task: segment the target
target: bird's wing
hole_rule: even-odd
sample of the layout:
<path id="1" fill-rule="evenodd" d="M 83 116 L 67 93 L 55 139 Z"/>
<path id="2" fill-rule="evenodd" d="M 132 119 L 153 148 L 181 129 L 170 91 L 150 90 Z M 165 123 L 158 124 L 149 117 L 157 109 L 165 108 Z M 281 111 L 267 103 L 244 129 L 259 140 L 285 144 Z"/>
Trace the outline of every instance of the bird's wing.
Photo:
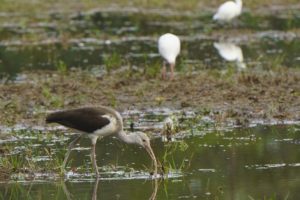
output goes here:
<path id="1" fill-rule="evenodd" d="M 110 123 L 110 120 L 106 117 L 104 116 L 106 113 L 96 108 L 81 108 L 77 109 L 69 110 L 56 112 L 49 114 L 46 118 L 46 122 L 49 123 L 58 123 L 67 127 L 79 130 L 84 132 L 91 133 L 98 129 L 102 128 Z"/>
<path id="2" fill-rule="evenodd" d="M 228 2 L 223 3 L 218 9 L 217 13 L 215 14 L 214 19 L 216 19 L 221 18 L 219 19 L 226 18 L 230 18 L 234 15 L 236 8 L 237 7 L 235 3 L 231 1 L 226 1 Z"/>
<path id="3" fill-rule="evenodd" d="M 161 55 L 166 61 L 170 63 L 174 63 L 176 59 L 176 58 L 180 52 L 180 39 L 176 36 L 172 34 L 166 34 L 162 36 L 161 36 L 158 41 L 158 48 L 159 52 Z"/>

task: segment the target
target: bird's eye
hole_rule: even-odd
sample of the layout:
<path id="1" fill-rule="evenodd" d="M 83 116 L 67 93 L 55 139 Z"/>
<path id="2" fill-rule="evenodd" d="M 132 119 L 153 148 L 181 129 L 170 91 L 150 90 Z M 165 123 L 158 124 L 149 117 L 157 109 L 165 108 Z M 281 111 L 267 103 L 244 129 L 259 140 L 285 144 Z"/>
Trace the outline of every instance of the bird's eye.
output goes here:
<path id="1" fill-rule="evenodd" d="M 141 140 L 144 142 L 146 142 L 146 140 L 144 139 Z"/>

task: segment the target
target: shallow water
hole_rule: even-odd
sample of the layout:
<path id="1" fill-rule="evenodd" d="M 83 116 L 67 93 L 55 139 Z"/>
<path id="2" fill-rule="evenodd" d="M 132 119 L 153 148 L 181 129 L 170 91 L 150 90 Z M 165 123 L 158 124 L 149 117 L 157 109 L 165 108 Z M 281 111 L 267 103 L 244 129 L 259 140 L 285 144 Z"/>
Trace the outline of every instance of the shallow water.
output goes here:
<path id="1" fill-rule="evenodd" d="M 288 10 L 276 15 L 254 16 L 246 12 L 237 20 L 233 24 L 233 28 L 229 25 L 220 25 L 211 21 L 211 13 L 203 13 L 199 16 L 191 13 L 170 13 L 156 12 L 152 13 L 130 12 L 97 12 L 90 14 L 80 14 L 71 17 L 69 21 L 60 28 L 57 24 L 61 23 L 59 19 L 49 17 L 49 22 L 41 22 L 24 27 L 17 24 L 2 24 L 0 35 L 3 39 L 0 43 L 0 76 L 5 77 L 15 78 L 25 70 L 45 69 L 58 70 L 61 65 L 71 68 L 93 69 L 94 72 L 105 71 L 105 66 L 110 62 L 116 62 L 117 67 L 128 65 L 141 69 L 162 63 L 157 51 L 157 39 L 160 34 L 167 32 L 171 32 L 180 36 L 182 41 L 182 51 L 178 60 L 177 71 L 191 71 L 214 68 L 223 69 L 229 66 L 246 67 L 258 69 L 267 69 L 279 67 L 299 67 L 300 62 L 299 51 L 299 37 L 295 31 L 300 27 L 299 20 L 299 13 L 295 10 Z M 225 49 L 227 55 L 231 53 L 231 59 L 222 56 L 214 44 L 219 42 L 234 45 L 240 50 Z M 39 35 L 46 35 L 46 40 L 37 39 L 33 42 L 22 41 L 20 38 Z M 75 36 L 64 40 L 61 34 L 66 32 Z M 116 59 L 110 59 L 112 54 L 117 55 Z"/>
<path id="2" fill-rule="evenodd" d="M 54 171 L 48 170 L 40 172 L 13 174 L 9 182 L 1 181 L 0 186 L 0 198 L 5 199 L 10 198 L 15 199 L 90 199 L 95 195 L 101 199 L 149 199 L 153 194 L 158 199 L 213 199 L 217 198 L 226 199 L 246 199 L 250 197 L 257 199 L 261 199 L 265 197 L 280 199 L 287 197 L 294 199 L 300 198 L 298 191 L 300 184 L 300 162 L 299 157 L 300 127 L 296 125 L 261 125 L 251 128 L 219 128 L 209 123 L 204 118 L 194 124 L 188 123 L 195 118 L 191 115 L 186 115 L 187 119 L 181 119 L 179 113 L 174 112 L 182 121 L 181 131 L 174 138 L 174 142 L 166 143 L 162 142 L 160 133 L 166 113 L 162 112 L 156 115 L 132 111 L 123 114 L 126 118 L 126 128 L 132 115 L 140 115 L 139 121 L 135 121 L 135 129 L 153 133 L 155 137 L 152 141 L 152 146 L 156 155 L 167 171 L 164 179 L 152 179 L 149 174 L 151 167 L 150 159 L 143 150 L 135 146 L 126 145 L 111 137 L 100 140 L 97 145 L 97 158 L 101 176 L 100 180 L 96 181 L 92 170 L 89 156 L 90 150 L 90 143 L 89 139 L 83 139 L 77 147 L 72 152 L 67 174 L 63 178 Z M 8 137 L 2 140 L 2 145 L 11 150 L 7 155 L 24 157 L 34 163 L 38 162 L 40 167 L 49 165 L 58 158 L 62 159 L 68 142 L 73 134 L 59 126 L 54 129 L 40 129 L 36 128 L 16 130 L 13 138 Z M 165 157 L 168 152 L 173 152 Z M 47 149 L 50 155 L 44 150 Z M 65 131 L 69 135 L 64 135 Z"/>
<path id="3" fill-rule="evenodd" d="M 131 111 L 122 115 L 127 119 L 125 128 L 129 129 L 129 119 L 134 120 L 137 130 L 147 131 L 154 136 L 152 144 L 155 153 L 166 169 L 165 178 L 154 180 L 150 177 L 151 163 L 145 152 L 138 147 L 125 145 L 114 138 L 105 138 L 97 143 L 97 156 L 101 174 L 99 182 L 95 180 L 90 161 L 90 140 L 84 139 L 72 152 L 67 174 L 62 178 L 55 168 L 61 163 L 68 143 L 74 136 L 71 132 L 61 127 L 52 128 L 15 126 L 14 128 L 0 126 L 0 131 L 8 134 L 0 140 L 0 156 L 12 158 L 11 162 L 30 163 L 38 169 L 24 169 L 19 173 L 13 173 L 9 180 L 0 182 L 0 199 L 89 199 L 93 198 L 108 199 L 181 199 L 282 199 L 299 199 L 300 175 L 299 147 L 300 141 L 300 127 L 293 125 L 261 125 L 255 123 L 252 128 L 227 127 L 215 125 L 209 118 L 198 119 L 195 113 L 188 113 L 181 117 L 181 111 L 174 112 L 182 121 L 181 130 L 169 144 L 163 143 L 160 135 L 163 119 L 170 114 L 170 109 L 165 112 L 153 111 L 149 112 Z M 178 60 L 177 71 L 195 71 L 213 68 L 220 70 L 232 67 L 243 69 L 267 70 L 279 67 L 298 68 L 300 63 L 299 51 L 300 43 L 296 30 L 300 28 L 299 11 L 291 10 L 275 15 L 253 16 L 246 12 L 230 27 L 223 26 L 211 22 L 211 12 L 199 15 L 188 13 L 168 13 L 157 12 L 140 14 L 140 12 L 101 12 L 88 15 L 77 15 L 72 17 L 69 22 L 62 27 L 57 27 L 60 17 L 53 15 L 49 22 L 33 24 L 27 27 L 17 24 L 2 24 L 0 31 L 0 78 L 7 77 L 12 80 L 23 81 L 22 72 L 40 70 L 60 70 L 65 67 L 70 68 L 80 68 L 99 74 L 105 71 L 105 65 L 115 63 L 120 67 L 128 65 L 135 69 L 141 70 L 154 65 L 161 65 L 161 59 L 158 54 L 156 40 L 161 33 L 172 32 L 180 35 L 182 42 L 182 52 Z M 35 34 L 46 35 L 48 40 L 37 40 L 33 42 L 22 41 L 22 39 Z M 61 30 L 75 36 L 66 42 L 60 39 Z M 228 30 L 236 30 L 228 34 Z M 114 53 L 115 59 L 110 59 Z"/>

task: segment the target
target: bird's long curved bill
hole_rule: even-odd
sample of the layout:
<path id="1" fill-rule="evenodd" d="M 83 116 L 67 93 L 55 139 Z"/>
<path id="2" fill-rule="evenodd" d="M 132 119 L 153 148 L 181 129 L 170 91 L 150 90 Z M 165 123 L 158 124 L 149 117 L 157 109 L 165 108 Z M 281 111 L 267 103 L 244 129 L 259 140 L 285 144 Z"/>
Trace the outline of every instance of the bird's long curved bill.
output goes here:
<path id="1" fill-rule="evenodd" d="M 150 145 L 148 146 L 145 147 L 145 148 L 149 155 L 153 161 L 154 165 L 154 178 L 157 174 L 157 161 L 154 153 Z"/>

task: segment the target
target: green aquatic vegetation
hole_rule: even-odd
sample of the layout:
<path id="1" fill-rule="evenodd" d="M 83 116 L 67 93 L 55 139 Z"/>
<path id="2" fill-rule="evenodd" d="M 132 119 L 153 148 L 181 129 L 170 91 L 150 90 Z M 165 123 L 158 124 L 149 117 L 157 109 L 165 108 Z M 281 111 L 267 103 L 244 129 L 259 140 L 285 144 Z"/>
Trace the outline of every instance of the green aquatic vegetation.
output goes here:
<path id="1" fill-rule="evenodd" d="M 175 170 L 177 170 L 182 171 L 187 169 L 189 165 L 186 164 L 186 158 L 182 159 L 182 160 L 178 165 L 178 163 L 175 159 L 176 156 L 174 154 L 179 151 L 180 152 L 184 152 L 188 149 L 188 145 L 186 142 L 182 141 L 174 143 L 169 143 L 165 145 L 165 149 L 162 160 L 163 160 L 162 166 L 164 171 L 167 173 L 170 171 Z"/>
<path id="2" fill-rule="evenodd" d="M 273 56 L 270 63 L 268 63 L 269 69 L 274 70 L 280 70 L 282 68 L 285 58 L 286 60 L 286 55 L 284 54 L 280 54 L 282 55 L 274 56 L 276 57 Z"/>
<path id="3" fill-rule="evenodd" d="M 236 63 L 229 62 L 228 64 L 227 62 L 227 67 L 223 72 L 222 77 L 226 79 L 229 83 L 233 83 L 234 81 L 233 77 L 234 77 L 237 71 L 235 64 Z"/>
<path id="4" fill-rule="evenodd" d="M 0 163 L 0 168 L 9 169 L 11 171 L 17 172 L 24 168 L 25 164 L 27 163 L 25 157 L 22 155 L 18 155 L 19 154 L 15 155 L 7 155 L 1 158 Z"/>
<path id="5" fill-rule="evenodd" d="M 61 75 L 65 75 L 67 73 L 68 69 L 68 68 L 65 62 L 61 60 L 57 61 L 56 65 L 55 65 L 57 70 Z"/>
<path id="6" fill-rule="evenodd" d="M 46 100 L 47 103 L 52 106 L 57 108 L 62 107 L 63 107 L 64 103 L 64 99 L 62 95 L 57 94 L 53 93 L 49 87 L 45 85 L 43 85 L 42 90 L 42 94 Z"/>
<path id="7" fill-rule="evenodd" d="M 185 113 L 181 113 L 181 116 L 177 118 L 180 123 L 178 123 L 178 128 L 177 126 L 176 132 L 187 131 L 191 134 L 193 135 L 198 132 L 209 128 L 215 128 L 216 124 L 214 121 L 208 121 L 203 118 L 204 116 L 208 115 L 211 111 L 211 110 L 207 108 L 203 108 L 203 110 L 198 112 L 195 116 L 187 118 L 185 115 Z"/>
<path id="8" fill-rule="evenodd" d="M 115 107 L 117 106 L 118 102 L 117 98 L 116 97 L 113 93 L 108 93 L 108 96 L 107 97 L 109 101 L 110 105 L 110 106 Z"/>
<path id="9" fill-rule="evenodd" d="M 139 97 L 141 98 L 144 97 L 144 88 L 139 88 L 141 89 L 136 90 L 134 94 Z"/>
<path id="10" fill-rule="evenodd" d="M 24 186 L 20 183 L 17 183 L 17 182 L 13 184 L 12 185 L 9 189 L 2 193 L 0 193 L 0 199 L 7 200 L 24 199 L 33 199 L 33 198 L 30 193 L 31 193 L 32 185 L 31 183 L 29 186 L 30 187 L 22 187 Z"/>
<path id="11" fill-rule="evenodd" d="M 240 19 L 244 24 L 244 26 L 249 27 L 249 28 L 258 30 L 262 28 L 263 27 L 260 27 L 263 21 L 264 22 L 265 20 L 263 18 L 256 15 L 255 16 L 250 12 L 245 12 L 239 17 Z"/>
<path id="12" fill-rule="evenodd" d="M 145 65 L 144 72 L 145 76 L 149 78 L 153 78 L 157 77 L 158 73 L 159 75 L 161 70 L 162 64 L 162 62 L 158 61 L 156 62 L 155 63 L 151 65 L 147 64 Z"/>
<path id="13" fill-rule="evenodd" d="M 44 164 L 45 170 L 50 171 L 59 171 L 59 174 L 62 175 L 64 174 L 64 169 L 61 169 L 62 164 L 64 160 L 64 148 L 58 147 L 54 147 L 55 150 L 48 148 L 43 148 L 45 155 L 47 155 L 50 159 L 49 161 L 45 162 L 45 166 Z M 53 150 L 56 153 L 52 153 Z"/>
<path id="14" fill-rule="evenodd" d="M 105 57 L 104 58 L 104 64 L 106 68 L 107 73 L 109 73 L 113 70 L 120 68 L 122 65 L 122 60 L 121 55 L 119 55 L 119 54 L 115 52 L 110 55 Z"/>
<path id="15" fill-rule="evenodd" d="M 55 143 L 51 148 L 44 145 L 51 143 L 53 140 L 53 134 L 48 133 L 44 133 L 41 131 L 29 131 L 26 129 L 22 129 L 24 130 L 13 131 L 12 135 L 16 137 L 23 138 L 25 139 L 21 147 L 15 147 L 11 145 L 7 145 L 7 149 L 10 149 L 10 152 L 16 151 L 18 153 L 7 155 L 9 154 L 4 154 L 3 158 L 0 161 L 0 168 L 5 169 L 10 173 L 18 172 L 25 173 L 29 173 L 43 171 L 58 171 L 63 161 L 64 155 L 64 149 L 59 144 Z M 39 157 L 48 157 L 50 160 L 39 160 Z M 18 152 L 18 148 L 22 148 L 22 151 Z M 35 146 L 36 144 L 40 144 L 40 146 Z"/>

